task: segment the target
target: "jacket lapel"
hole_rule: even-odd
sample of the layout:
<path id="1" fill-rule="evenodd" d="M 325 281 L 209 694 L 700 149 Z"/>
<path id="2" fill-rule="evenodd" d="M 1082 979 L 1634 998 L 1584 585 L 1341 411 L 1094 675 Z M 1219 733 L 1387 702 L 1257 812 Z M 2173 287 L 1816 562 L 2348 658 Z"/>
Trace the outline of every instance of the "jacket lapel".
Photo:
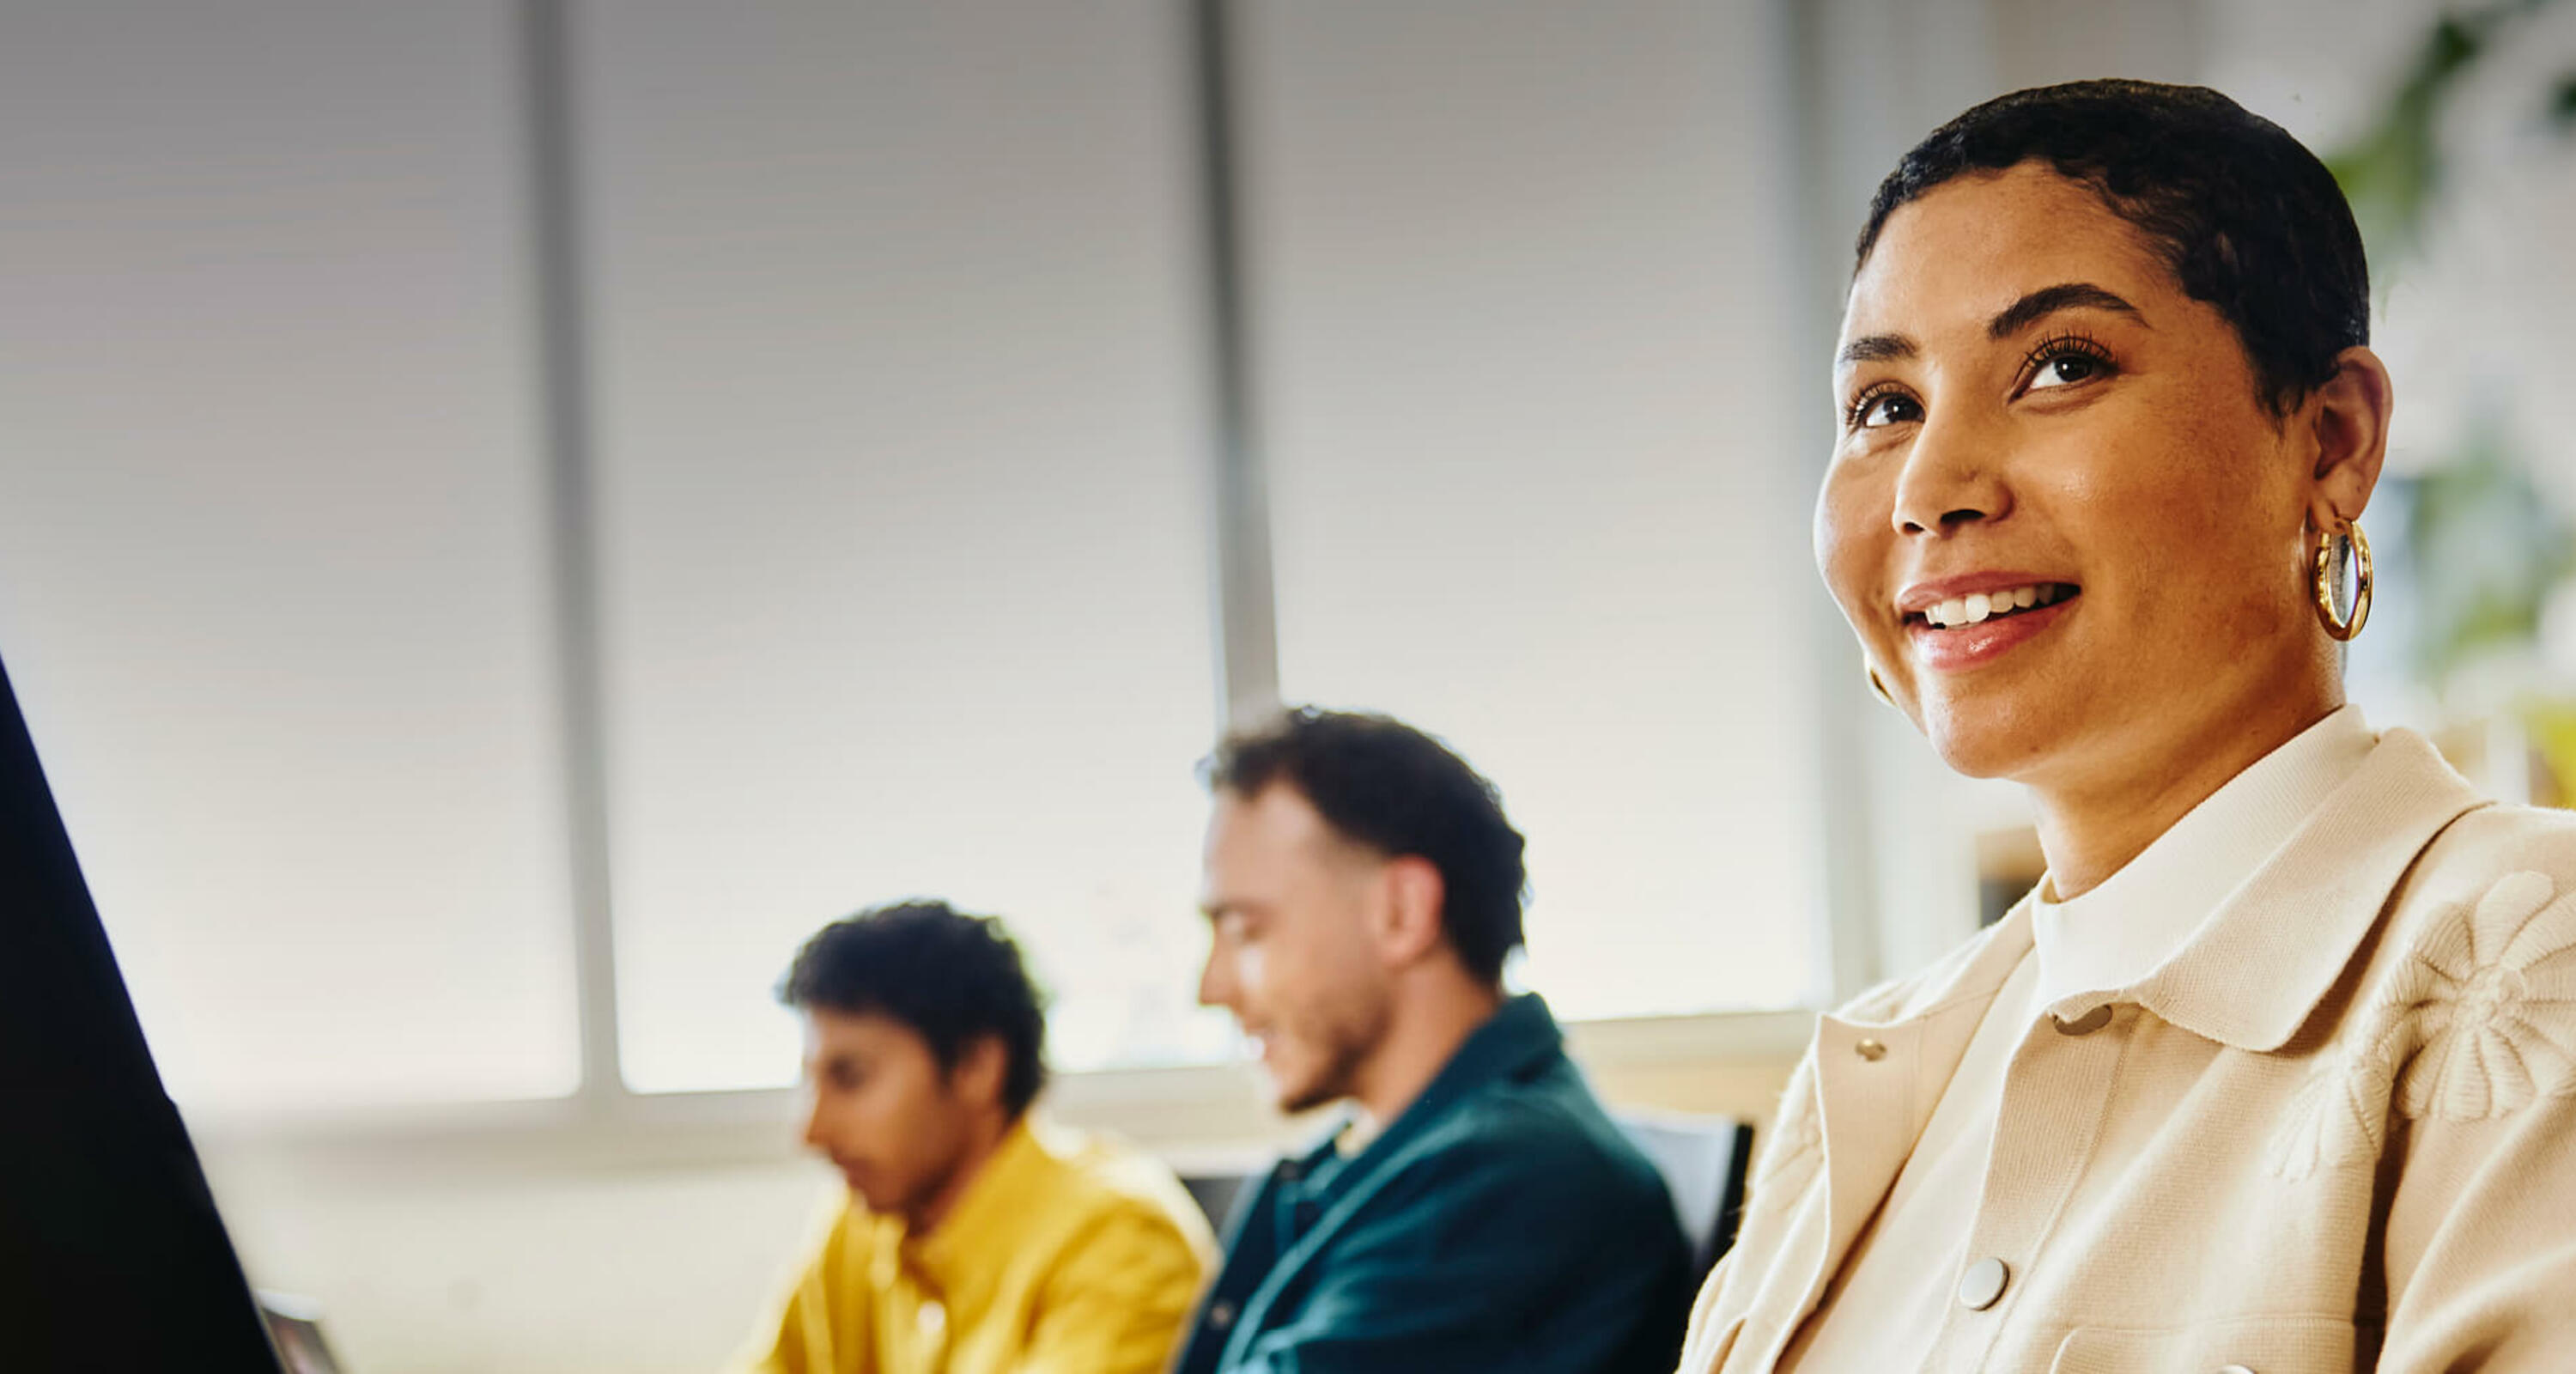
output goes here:
<path id="1" fill-rule="evenodd" d="M 2173 958 L 2134 988 L 2136 1001 L 2165 1021 L 2216 1042 L 2256 1053 L 2278 1050 L 2290 1041 L 2342 977 L 2359 946 L 2377 926 L 2393 890 L 2424 848 L 2459 816 L 2488 803 L 2419 734 L 2394 728 L 2386 732 L 2356 773 L 2335 790 L 2283 848 L 2225 901 Z"/>
<path id="2" fill-rule="evenodd" d="M 1749 1321 L 1733 1343 L 1754 1369 L 1772 1368 L 1817 1302 L 1910 1155 L 1993 998 L 2032 946 L 2026 901 L 1964 953 L 1949 977 L 1934 977 L 1917 995 L 1884 1010 L 1885 1019 L 1872 1019 L 1868 999 L 1843 1014 L 1821 1016 L 1810 1050 L 1815 1068 L 1823 1173 L 1821 1214 L 1801 1218 L 1790 1248 L 1807 1262 L 1779 1276 L 1798 1297 L 1788 1309 L 1766 1301 L 1755 1306 L 1784 1314 L 1778 1325 Z"/>
<path id="3" fill-rule="evenodd" d="M 1240 1360 L 1261 1334 L 1284 1321 L 1283 1309 L 1292 1314 L 1307 1287 L 1311 1271 L 1345 1229 L 1422 1149 L 1422 1141 L 1463 1100 L 1493 1081 L 1520 1075 L 1562 1054 L 1562 1033 L 1538 995 L 1525 994 L 1509 999 L 1464 1042 L 1424 1091 L 1321 1191 L 1318 1219 L 1277 1258 L 1243 1302 L 1220 1362 Z M 1305 1172 L 1331 1152 L 1337 1126 L 1311 1154 L 1274 1172 L 1255 1205 L 1263 1211 L 1246 1226 L 1246 1237 L 1276 1209 L 1278 1189 L 1293 1182 L 1282 1175 Z M 1273 1228 L 1265 1239 L 1275 1246 L 1278 1232 Z"/>

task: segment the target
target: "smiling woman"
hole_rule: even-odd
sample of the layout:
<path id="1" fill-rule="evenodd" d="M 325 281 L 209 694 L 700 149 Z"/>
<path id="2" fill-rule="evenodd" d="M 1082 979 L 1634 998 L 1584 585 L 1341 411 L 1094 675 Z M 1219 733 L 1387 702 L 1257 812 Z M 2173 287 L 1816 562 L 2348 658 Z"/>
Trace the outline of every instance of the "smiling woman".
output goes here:
<path id="1" fill-rule="evenodd" d="M 2576 821 L 2484 802 L 2415 735 L 2373 732 L 2344 701 L 2338 645 L 2359 623 L 2326 576 L 2352 550 L 2384 456 L 2392 386 L 2367 343 L 2367 274 L 2351 215 L 2325 168 L 2285 133 L 2210 90 L 2098 81 L 2012 94 L 1972 110 L 1921 143 L 1883 184 L 1862 237 L 1834 368 L 1842 423 L 1815 517 L 1818 563 L 1884 691 L 1957 771 L 2026 784 L 2049 873 L 2004 920 L 1944 960 L 1825 1017 L 1782 1106 L 1737 1245 L 1702 1295 L 1684 1370 L 1991 1368 L 2531 1369 L 2555 1366 L 2576 1332 L 2560 1295 L 2576 1280 L 2576 1241 L 2553 1223 L 2576 1197 Z"/>
<path id="2" fill-rule="evenodd" d="M 2341 702 L 2332 644 L 2315 633 L 2301 573 L 2313 530 L 2340 529 L 2362 510 L 2378 474 L 2389 396 L 2385 371 L 2363 347 L 2341 352 L 2292 415 L 2220 306 L 2189 293 L 2156 244 L 2091 187 L 2037 161 L 1941 183 L 1885 220 L 1851 292 L 1839 378 L 1851 402 L 1819 510 L 1819 547 L 1828 581 L 1891 688 L 1955 769 L 2034 784 L 2059 892 L 2069 897 L 2115 870 L 2218 784 Z M 1991 598 L 2028 592 L 2031 609 L 1995 619 Z"/>

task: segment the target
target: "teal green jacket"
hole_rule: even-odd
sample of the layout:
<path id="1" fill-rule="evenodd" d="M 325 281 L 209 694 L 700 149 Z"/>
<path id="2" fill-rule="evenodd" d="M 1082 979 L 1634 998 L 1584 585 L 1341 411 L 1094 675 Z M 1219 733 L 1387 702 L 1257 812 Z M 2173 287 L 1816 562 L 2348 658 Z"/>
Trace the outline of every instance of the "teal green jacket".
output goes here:
<path id="1" fill-rule="evenodd" d="M 1176 1374 L 1422 1374 L 1451 1370 L 1495 1374 L 1669 1374 L 1677 1358 L 1690 1295 L 1687 1248 L 1661 1176 L 1609 1119 L 1564 1052 L 1560 1030 L 1538 997 L 1515 997 L 1463 1044 L 1422 1095 L 1358 1155 L 1343 1159 L 1328 1140 L 1309 1153 L 1283 1161 L 1235 1214 L 1226 1259 L 1175 1367 Z"/>

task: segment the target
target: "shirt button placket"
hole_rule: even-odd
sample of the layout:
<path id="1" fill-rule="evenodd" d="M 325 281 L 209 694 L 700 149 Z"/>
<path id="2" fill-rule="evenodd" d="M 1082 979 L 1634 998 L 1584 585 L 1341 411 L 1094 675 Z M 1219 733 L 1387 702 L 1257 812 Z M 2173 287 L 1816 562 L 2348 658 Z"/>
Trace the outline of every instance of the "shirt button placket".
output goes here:
<path id="1" fill-rule="evenodd" d="M 1997 1343 L 2006 1335 L 2007 1317 L 2048 1239 L 2048 1222 L 2059 1214 L 2091 1164 L 2102 1106 L 2114 1090 L 2125 1036 L 2100 1032 L 2118 1027 L 2117 1005 L 2105 1002 L 2069 1019 L 2048 1014 L 2027 1033 L 2007 1079 L 1967 1254 L 1975 1258 L 1962 1269 L 1955 1293 L 1959 1321 L 1947 1324 L 1942 1362 L 1971 1368 L 2028 1354 Z"/>

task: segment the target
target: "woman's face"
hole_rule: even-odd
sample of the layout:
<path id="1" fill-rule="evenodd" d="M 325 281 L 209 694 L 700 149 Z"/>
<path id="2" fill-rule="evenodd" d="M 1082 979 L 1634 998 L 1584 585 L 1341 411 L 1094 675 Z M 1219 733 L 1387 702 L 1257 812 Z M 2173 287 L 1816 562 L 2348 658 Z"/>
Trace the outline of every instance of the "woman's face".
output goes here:
<path id="1" fill-rule="evenodd" d="M 2248 707 L 2313 682 L 2333 661 L 2307 601 L 2305 528 L 2317 451 L 2313 426 L 2276 421 L 2261 401 L 2237 335 L 2215 308 L 2188 298 L 2143 238 L 2085 188 L 2035 164 L 1953 180 L 1894 213 L 1853 284 L 1837 350 L 1834 391 L 1844 414 L 1817 512 L 1817 554 L 1826 579 L 1891 694 L 1956 770 L 2050 786 L 2157 769 L 2265 714 Z"/>

